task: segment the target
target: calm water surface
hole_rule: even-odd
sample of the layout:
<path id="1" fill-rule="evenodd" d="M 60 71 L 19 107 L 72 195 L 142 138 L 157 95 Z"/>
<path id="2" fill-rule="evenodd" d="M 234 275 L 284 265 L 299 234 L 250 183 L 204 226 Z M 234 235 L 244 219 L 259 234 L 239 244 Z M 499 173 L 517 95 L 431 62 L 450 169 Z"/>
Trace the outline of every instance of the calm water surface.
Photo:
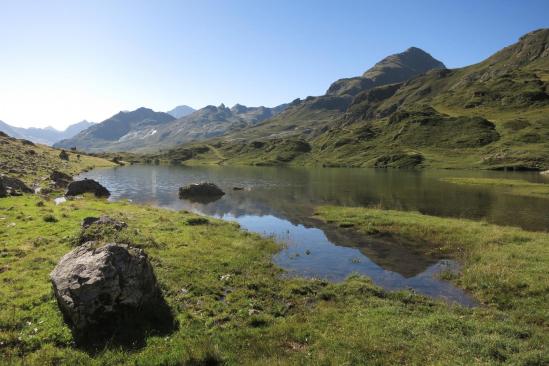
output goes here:
<path id="1" fill-rule="evenodd" d="M 518 226 L 533 230 L 546 230 L 549 226 L 549 200 L 508 195 L 495 187 L 463 186 L 440 182 L 441 177 L 500 177 L 549 183 L 549 179 L 536 173 L 517 173 L 462 171 L 429 171 L 421 172 L 389 170 L 327 168 L 226 167 L 136 166 L 92 170 L 79 176 L 98 180 L 112 192 L 111 200 L 125 199 L 177 210 L 182 209 L 237 222 L 245 229 L 275 238 L 285 244 L 284 249 L 274 257 L 274 262 L 292 274 L 338 281 L 355 272 L 371 277 L 374 283 L 390 290 L 411 289 L 423 294 L 471 306 L 475 300 L 450 283 L 436 278 L 441 270 L 457 270 L 457 264 L 447 258 L 432 257 L 410 249 L 401 239 L 390 237 L 367 237 L 358 235 L 350 229 L 336 228 L 311 219 L 314 207 L 319 205 L 366 206 L 377 205 L 384 208 L 416 211 L 432 215 L 478 219 L 500 224 Z M 206 203 L 178 199 L 178 186 L 209 180 L 220 186 L 227 194 L 217 201 Z M 232 189 L 236 186 L 245 188 L 239 192 Z"/>

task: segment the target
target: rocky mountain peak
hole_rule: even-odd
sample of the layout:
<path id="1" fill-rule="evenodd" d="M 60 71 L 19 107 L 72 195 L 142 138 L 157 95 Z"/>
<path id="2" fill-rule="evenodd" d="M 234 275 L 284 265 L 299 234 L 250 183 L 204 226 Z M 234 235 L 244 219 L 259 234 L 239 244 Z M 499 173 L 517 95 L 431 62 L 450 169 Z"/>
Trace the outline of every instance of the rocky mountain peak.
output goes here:
<path id="1" fill-rule="evenodd" d="M 237 114 L 244 113 L 249 109 L 245 106 L 237 103 L 237 104 L 234 105 L 231 109 L 232 112 Z"/>
<path id="2" fill-rule="evenodd" d="M 197 110 L 189 106 L 185 105 L 180 105 L 167 112 L 167 113 L 171 115 L 175 118 L 178 119 L 184 117 L 193 113 Z"/>
<path id="3" fill-rule="evenodd" d="M 424 73 L 432 69 L 445 68 L 444 64 L 434 58 L 428 53 L 417 47 L 411 47 L 403 52 L 391 55 L 377 63 L 363 74 L 363 77 L 371 78 L 375 81 L 379 78 L 382 83 L 386 83 L 401 82 L 416 75 Z"/>
<path id="4" fill-rule="evenodd" d="M 382 85 L 403 82 L 433 69 L 444 69 L 445 65 L 420 48 L 415 47 L 411 47 L 403 52 L 387 56 L 365 72 L 361 77 L 357 77 L 338 80 L 331 85 L 327 92 L 328 95 L 349 95 L 354 96 L 363 91 Z"/>

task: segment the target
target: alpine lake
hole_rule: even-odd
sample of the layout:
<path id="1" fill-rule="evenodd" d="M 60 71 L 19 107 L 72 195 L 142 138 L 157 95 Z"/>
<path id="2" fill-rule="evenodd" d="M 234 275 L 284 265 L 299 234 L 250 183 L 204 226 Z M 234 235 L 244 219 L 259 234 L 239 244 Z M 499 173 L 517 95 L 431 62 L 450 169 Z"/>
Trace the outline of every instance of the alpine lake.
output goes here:
<path id="1" fill-rule="evenodd" d="M 243 229 L 269 237 L 283 244 L 281 251 L 272 260 L 286 271 L 286 276 L 301 276 L 339 282 L 355 272 L 370 277 L 374 283 L 388 290 L 409 289 L 428 296 L 467 306 L 475 306 L 475 300 L 464 291 L 438 276 L 442 271 L 459 271 L 459 264 L 450 258 L 433 257 L 407 245 L 406 239 L 387 235 L 363 235 L 349 227 L 338 226 L 315 219 L 314 207 L 328 205 L 355 207 L 374 207 L 419 212 L 423 214 L 479 220 L 500 225 L 517 226 L 528 230 L 543 231 L 549 229 L 549 201 L 543 198 L 511 195 L 497 187 L 462 185 L 445 182 L 444 178 L 473 178 L 518 179 L 540 183 L 549 183 L 549 177 L 533 172 L 509 172 L 438 170 L 420 171 L 370 169 L 330 168 L 254 167 L 133 165 L 114 168 L 100 168 L 79 175 L 77 179 L 89 178 L 97 180 L 112 192 L 110 200 L 125 200 L 175 210 L 185 210 L 238 223 Z M 178 187 L 205 181 L 217 184 L 226 194 L 219 199 L 195 201 L 178 198 Z"/>

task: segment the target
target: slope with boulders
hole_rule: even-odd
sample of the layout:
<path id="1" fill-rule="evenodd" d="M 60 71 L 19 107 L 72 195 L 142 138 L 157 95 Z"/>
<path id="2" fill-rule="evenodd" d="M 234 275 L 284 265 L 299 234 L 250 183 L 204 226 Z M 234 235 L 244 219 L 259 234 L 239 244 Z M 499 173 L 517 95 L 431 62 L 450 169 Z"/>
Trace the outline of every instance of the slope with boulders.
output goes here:
<path id="1" fill-rule="evenodd" d="M 87 155 L 74 151 L 61 150 L 19 139 L 14 138 L 0 132 L 0 173 L 10 179 L 20 179 L 31 191 L 39 189 L 44 193 L 50 190 L 59 190 L 69 184 L 73 176 L 83 171 L 92 169 L 94 167 L 108 167 L 116 165 L 104 159 Z M 18 187 L 16 191 L 28 192 Z"/>

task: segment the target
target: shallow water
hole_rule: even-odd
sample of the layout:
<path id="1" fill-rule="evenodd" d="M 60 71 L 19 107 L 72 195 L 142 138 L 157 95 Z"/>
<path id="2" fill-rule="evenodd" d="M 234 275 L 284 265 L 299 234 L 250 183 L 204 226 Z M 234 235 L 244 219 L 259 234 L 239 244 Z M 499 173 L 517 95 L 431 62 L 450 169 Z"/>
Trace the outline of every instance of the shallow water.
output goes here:
<path id="1" fill-rule="evenodd" d="M 480 172 L 468 171 L 429 171 L 423 172 L 363 169 L 319 168 L 138 166 L 96 169 L 80 176 L 98 180 L 110 190 L 112 200 L 125 199 L 178 210 L 184 209 L 228 220 L 236 221 L 245 229 L 275 238 L 285 244 L 284 249 L 274 257 L 274 262 L 292 274 L 340 281 L 352 273 L 360 273 L 371 277 L 374 283 L 390 290 L 410 288 L 422 294 L 472 306 L 475 300 L 448 282 L 436 278 L 436 274 L 444 270 L 455 271 L 458 264 L 446 258 L 435 258 L 410 250 L 400 238 L 360 236 L 351 230 L 329 226 L 311 218 L 315 206 L 328 204 L 347 206 L 377 206 L 390 209 L 411 210 L 433 215 L 480 219 L 499 224 L 519 226 L 534 230 L 546 230 L 549 226 L 549 200 L 512 196 L 492 187 L 454 185 L 439 181 L 443 177 L 501 177 L 549 183 L 549 179 L 535 173 Z M 199 181 L 211 181 L 220 186 L 227 194 L 217 201 L 206 203 L 192 202 L 178 199 L 178 187 Z M 245 190 L 232 190 L 237 185 Z"/>

